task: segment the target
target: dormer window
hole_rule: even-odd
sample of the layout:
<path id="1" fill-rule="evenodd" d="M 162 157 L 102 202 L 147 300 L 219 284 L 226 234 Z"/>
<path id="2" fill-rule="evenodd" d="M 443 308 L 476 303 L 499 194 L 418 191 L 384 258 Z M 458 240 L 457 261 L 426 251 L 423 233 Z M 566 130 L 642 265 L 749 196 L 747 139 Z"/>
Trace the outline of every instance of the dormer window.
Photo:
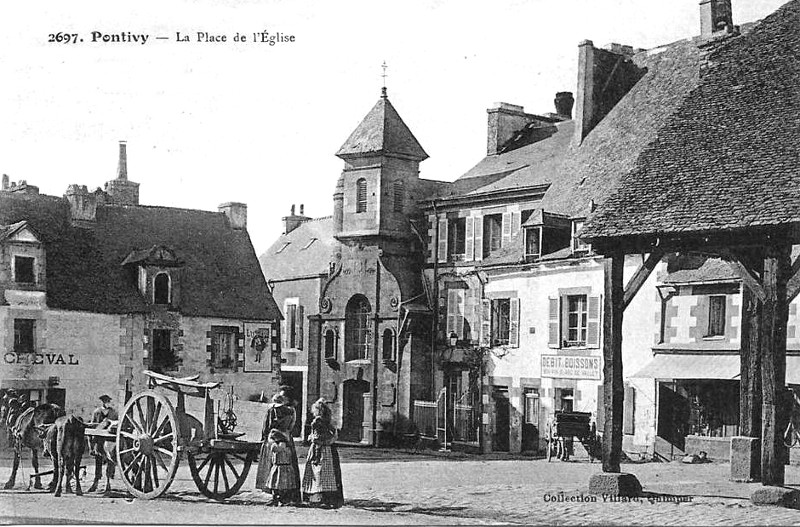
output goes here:
<path id="1" fill-rule="evenodd" d="M 541 238 L 542 234 L 542 228 L 540 227 L 525 228 L 525 255 L 526 261 L 532 261 L 541 257 L 541 250 L 542 242 Z"/>
<path id="2" fill-rule="evenodd" d="M 156 275 L 154 282 L 154 304 L 166 305 L 170 304 L 171 293 L 170 288 L 170 276 L 166 273 L 160 273 Z"/>
<path id="3" fill-rule="evenodd" d="M 33 284 L 35 281 L 34 265 L 35 259 L 31 257 L 19 256 L 14 256 L 14 281 L 17 283 Z"/>
<path id="4" fill-rule="evenodd" d="M 584 225 L 585 221 L 583 218 L 578 220 L 573 220 L 572 225 L 572 248 L 574 253 L 582 252 L 583 253 L 589 252 L 591 249 L 591 245 L 584 242 L 579 238 L 582 229 Z"/>
<path id="5" fill-rule="evenodd" d="M 367 182 L 365 178 L 359 178 L 356 183 L 356 213 L 361 213 L 367 211 Z"/>

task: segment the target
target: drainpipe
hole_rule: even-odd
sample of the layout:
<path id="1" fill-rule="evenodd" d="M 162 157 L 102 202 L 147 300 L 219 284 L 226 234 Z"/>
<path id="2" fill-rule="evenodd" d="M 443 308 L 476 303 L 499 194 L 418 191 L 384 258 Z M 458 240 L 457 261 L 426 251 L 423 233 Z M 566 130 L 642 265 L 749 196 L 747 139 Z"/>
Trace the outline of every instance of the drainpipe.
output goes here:
<path id="1" fill-rule="evenodd" d="M 373 354 L 372 361 L 373 365 L 372 402 L 372 432 L 373 434 L 372 443 L 375 447 L 379 446 L 378 441 L 377 407 L 378 393 L 378 360 L 377 356 L 378 352 L 379 336 L 380 306 L 380 291 L 381 269 L 380 255 L 383 250 L 379 250 L 379 255 L 376 261 L 376 270 L 375 299 L 376 303 L 374 324 L 373 341 Z"/>
<path id="2" fill-rule="evenodd" d="M 435 393 L 436 377 L 435 359 L 436 345 L 436 338 L 438 333 L 439 315 L 439 295 L 438 272 L 439 250 L 439 223 L 438 212 L 435 199 L 433 200 L 434 222 L 434 229 L 433 252 L 434 256 L 433 279 L 433 319 L 431 339 L 431 390 L 431 399 L 432 401 Z"/>

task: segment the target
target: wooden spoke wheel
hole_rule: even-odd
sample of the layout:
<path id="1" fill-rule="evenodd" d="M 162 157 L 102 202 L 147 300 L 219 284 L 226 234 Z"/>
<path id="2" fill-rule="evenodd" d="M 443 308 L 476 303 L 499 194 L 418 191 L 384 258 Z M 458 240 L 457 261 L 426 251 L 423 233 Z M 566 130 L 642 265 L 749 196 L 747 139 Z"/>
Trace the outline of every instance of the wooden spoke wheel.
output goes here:
<path id="1" fill-rule="evenodd" d="M 209 451 L 188 452 L 188 459 L 189 467 L 193 479 L 200 492 L 211 499 L 223 500 L 236 494 L 245 482 L 251 465 L 255 458 L 255 452 L 240 452 L 213 450 Z"/>
<path id="2" fill-rule="evenodd" d="M 179 430 L 173 405 L 165 397 L 154 391 L 148 390 L 134 396 L 126 405 L 119 421 L 116 440 L 117 448 L 117 463 L 123 482 L 130 493 L 138 498 L 151 499 L 159 496 L 167 490 L 174 478 L 179 462 Z"/>

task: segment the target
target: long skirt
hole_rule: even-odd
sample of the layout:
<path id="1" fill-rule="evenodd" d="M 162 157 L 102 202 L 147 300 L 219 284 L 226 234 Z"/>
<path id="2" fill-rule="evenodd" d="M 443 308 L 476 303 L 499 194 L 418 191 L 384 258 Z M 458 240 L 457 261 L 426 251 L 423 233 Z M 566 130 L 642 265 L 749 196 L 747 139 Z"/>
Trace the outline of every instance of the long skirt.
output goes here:
<path id="1" fill-rule="evenodd" d="M 263 442 L 261 447 L 255 487 L 265 491 L 276 491 L 280 492 L 281 496 L 290 501 L 300 501 L 300 477 L 299 466 L 295 446 L 293 440 L 288 441 L 288 445 L 291 451 L 291 465 L 281 466 L 279 472 L 282 477 L 275 478 L 272 461 L 272 442 L 268 440 Z M 273 472 L 273 478 L 270 478 L 270 472 Z M 284 488 L 275 488 L 276 484 Z"/>
<path id="2" fill-rule="evenodd" d="M 308 453 L 307 462 L 305 467 L 302 486 L 304 498 L 308 502 L 321 504 L 334 507 L 341 507 L 344 502 L 341 469 L 338 451 L 335 445 L 318 445 L 312 443 Z"/>

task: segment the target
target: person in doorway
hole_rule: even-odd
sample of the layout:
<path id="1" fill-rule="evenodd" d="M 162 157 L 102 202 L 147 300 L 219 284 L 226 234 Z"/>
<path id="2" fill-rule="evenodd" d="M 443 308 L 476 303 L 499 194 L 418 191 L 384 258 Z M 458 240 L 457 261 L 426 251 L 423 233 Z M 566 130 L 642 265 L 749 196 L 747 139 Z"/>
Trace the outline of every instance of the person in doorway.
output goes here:
<path id="1" fill-rule="evenodd" d="M 302 488 L 305 501 L 326 508 L 340 508 L 343 504 L 343 491 L 341 469 L 338 451 L 335 445 L 335 430 L 331 423 L 331 411 L 324 399 L 319 399 L 312 405 L 311 412 L 314 417 L 310 425 L 311 431 L 309 435 L 310 446 L 304 472 Z"/>
<path id="2" fill-rule="evenodd" d="M 266 414 L 262 431 L 262 445 L 256 479 L 256 488 L 273 494 L 273 505 L 284 504 L 292 504 L 300 501 L 300 484 L 299 467 L 295 448 L 291 433 L 296 419 L 295 410 L 282 390 L 273 397 Z M 289 466 L 275 473 L 272 472 L 273 459 L 277 457 L 283 458 L 284 454 L 279 452 L 281 443 L 288 449 Z M 270 477 L 271 474 L 281 477 L 277 478 Z"/>

